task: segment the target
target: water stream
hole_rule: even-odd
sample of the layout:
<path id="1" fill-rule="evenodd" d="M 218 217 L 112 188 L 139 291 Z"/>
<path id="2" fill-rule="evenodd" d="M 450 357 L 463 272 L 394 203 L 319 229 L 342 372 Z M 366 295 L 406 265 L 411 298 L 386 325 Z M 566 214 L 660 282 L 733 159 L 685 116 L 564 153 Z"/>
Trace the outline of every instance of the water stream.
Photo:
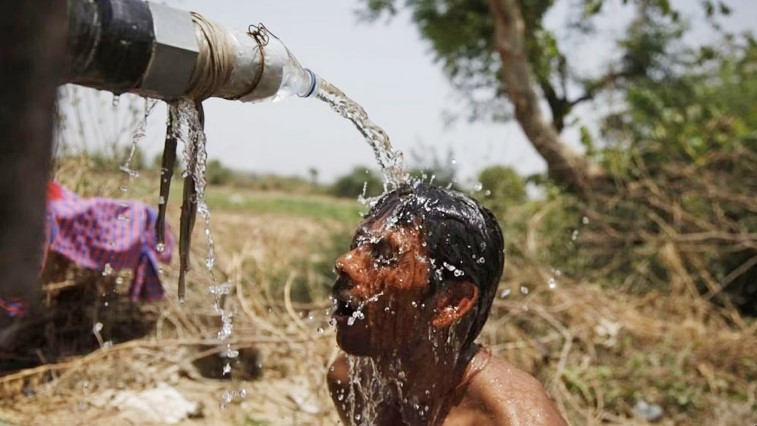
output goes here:
<path id="1" fill-rule="evenodd" d="M 326 103 L 336 112 L 353 123 L 371 147 L 384 176 L 385 185 L 385 191 L 399 187 L 407 178 L 403 169 L 403 157 L 401 152 L 393 149 L 389 137 L 385 131 L 370 120 L 365 110 L 336 87 L 327 81 L 319 77 L 316 90 L 316 98 Z"/>
<path id="2" fill-rule="evenodd" d="M 178 124 L 176 138 L 184 143 L 183 158 L 187 167 L 184 173 L 184 177 L 190 176 L 195 186 L 195 199 L 198 213 L 203 218 L 204 232 L 207 244 L 207 252 L 205 260 L 205 267 L 210 278 L 210 282 L 207 288 L 208 292 L 213 298 L 212 306 L 215 314 L 221 317 L 221 326 L 217 334 L 218 340 L 224 343 L 224 348 L 220 355 L 226 359 L 222 374 L 227 376 L 231 374 L 231 362 L 238 357 L 239 352 L 231 346 L 230 341 L 232 337 L 234 326 L 233 319 L 234 313 L 224 307 L 224 298 L 231 293 L 232 286 L 229 281 L 218 283 L 214 271 L 216 261 L 215 246 L 210 225 L 211 211 L 205 200 L 205 192 L 207 184 L 205 176 L 207 157 L 206 138 L 199 112 L 194 102 L 184 98 L 178 102 L 172 110 L 173 118 Z M 225 390 L 221 397 L 221 408 L 238 398 L 243 399 L 246 395 L 246 390 L 242 388 Z"/>

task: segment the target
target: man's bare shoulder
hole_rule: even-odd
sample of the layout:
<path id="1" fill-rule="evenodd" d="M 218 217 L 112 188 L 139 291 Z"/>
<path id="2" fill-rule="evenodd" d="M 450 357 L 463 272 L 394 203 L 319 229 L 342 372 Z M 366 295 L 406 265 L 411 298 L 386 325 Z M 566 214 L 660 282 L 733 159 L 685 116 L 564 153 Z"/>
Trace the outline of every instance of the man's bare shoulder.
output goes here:
<path id="1" fill-rule="evenodd" d="M 327 374 L 327 384 L 332 394 L 337 391 L 346 389 L 349 383 L 349 369 L 347 359 L 345 353 L 340 353 L 334 361 L 329 367 Z"/>
<path id="2" fill-rule="evenodd" d="M 510 425 L 567 425 L 541 384 L 529 374 L 517 368 L 507 361 L 492 355 L 483 369 L 477 375 L 470 384 L 467 397 L 478 400 L 478 404 L 490 412 L 492 417 L 498 419 L 497 424 Z"/>

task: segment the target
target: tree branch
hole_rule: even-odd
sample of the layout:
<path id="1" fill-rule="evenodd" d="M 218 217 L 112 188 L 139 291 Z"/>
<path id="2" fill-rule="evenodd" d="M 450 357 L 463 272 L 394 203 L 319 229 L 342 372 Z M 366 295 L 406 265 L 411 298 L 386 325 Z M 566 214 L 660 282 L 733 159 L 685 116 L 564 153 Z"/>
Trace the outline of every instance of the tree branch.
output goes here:
<path id="1" fill-rule="evenodd" d="M 633 72 L 627 70 L 618 72 L 611 71 L 600 79 L 592 84 L 586 85 L 588 86 L 585 93 L 581 96 L 568 102 L 571 107 L 583 102 L 593 99 L 600 90 L 605 88 L 618 82 L 618 81 L 635 75 Z"/>
<path id="2" fill-rule="evenodd" d="M 489 0 L 489 5 L 494 19 L 495 29 L 495 47 L 501 58 L 502 64 L 502 75 L 508 96 L 514 107 L 516 118 L 535 149 L 547 162 L 549 175 L 557 184 L 564 185 L 585 200 L 589 198 L 591 180 L 601 174 L 601 170 L 587 161 L 585 157 L 581 156 L 564 143 L 554 128 L 545 121 L 539 105 L 539 99 L 534 89 L 534 80 L 525 55 L 524 42 L 525 25 L 519 5 L 516 0 Z"/>
<path id="3" fill-rule="evenodd" d="M 552 113 L 552 125 L 558 134 L 563 130 L 565 122 L 565 117 L 569 112 L 572 106 L 565 98 L 559 97 L 550 82 L 545 79 L 539 79 L 539 84 Z"/>

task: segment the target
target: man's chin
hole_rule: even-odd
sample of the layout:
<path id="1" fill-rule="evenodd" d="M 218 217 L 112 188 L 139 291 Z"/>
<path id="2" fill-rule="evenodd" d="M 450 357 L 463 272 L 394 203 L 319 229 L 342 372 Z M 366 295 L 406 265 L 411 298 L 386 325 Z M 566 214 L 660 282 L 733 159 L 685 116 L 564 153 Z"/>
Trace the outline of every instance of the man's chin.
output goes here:
<path id="1" fill-rule="evenodd" d="M 336 340 L 339 347 L 345 352 L 350 355 L 357 356 L 369 356 L 373 354 L 367 330 L 366 330 L 356 324 L 351 326 L 337 325 Z"/>

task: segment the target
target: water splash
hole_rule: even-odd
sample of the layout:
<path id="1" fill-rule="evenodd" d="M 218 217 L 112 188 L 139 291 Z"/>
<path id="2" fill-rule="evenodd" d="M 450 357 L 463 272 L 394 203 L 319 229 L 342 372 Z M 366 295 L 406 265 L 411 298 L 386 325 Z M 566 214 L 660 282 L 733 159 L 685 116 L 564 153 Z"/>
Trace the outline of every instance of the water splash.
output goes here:
<path id="1" fill-rule="evenodd" d="M 183 158 L 187 167 L 183 174 L 183 177 L 191 176 L 195 184 L 197 211 L 203 219 L 204 225 L 204 233 L 207 243 L 206 267 L 214 284 L 216 280 L 214 276 L 215 254 L 215 245 L 210 226 L 211 211 L 205 200 L 205 191 L 207 184 L 205 176 L 207 161 L 206 136 L 201 123 L 198 111 L 194 102 L 188 99 L 183 99 L 178 102 L 177 107 L 170 112 L 177 115 L 172 118 L 178 122 L 176 138 L 184 143 Z"/>
<path id="2" fill-rule="evenodd" d="M 370 425 L 374 424 L 378 414 L 378 408 L 384 400 L 386 395 L 385 388 L 388 382 L 381 374 L 374 359 L 367 357 L 359 357 L 348 355 L 347 361 L 350 380 L 349 389 L 343 399 L 342 407 L 344 412 L 348 412 L 351 424 L 355 426 Z M 360 396 L 362 406 L 359 410 L 356 396 Z"/>
<path id="3" fill-rule="evenodd" d="M 548 280 L 547 284 L 549 289 L 554 289 L 557 287 L 557 283 L 554 277 L 550 277 Z"/>
<path id="4" fill-rule="evenodd" d="M 325 80 L 319 78 L 317 83 L 316 94 L 317 99 L 326 102 L 335 111 L 352 122 L 364 137 L 373 150 L 376 159 L 381 167 L 385 182 L 385 190 L 390 190 L 398 187 L 407 180 L 403 168 L 403 160 L 402 153 L 393 149 L 389 137 L 385 131 L 371 121 L 363 108 L 347 96 L 340 90 Z"/>
<path id="5" fill-rule="evenodd" d="M 134 178 L 139 177 L 139 172 L 131 168 L 132 161 L 136 151 L 138 143 L 144 139 L 146 135 L 147 120 L 158 102 L 157 100 L 149 98 L 145 98 L 145 107 L 144 114 L 132 133 L 132 144 L 128 155 L 123 165 L 121 165 L 120 170 L 128 175 L 130 184 Z"/>

